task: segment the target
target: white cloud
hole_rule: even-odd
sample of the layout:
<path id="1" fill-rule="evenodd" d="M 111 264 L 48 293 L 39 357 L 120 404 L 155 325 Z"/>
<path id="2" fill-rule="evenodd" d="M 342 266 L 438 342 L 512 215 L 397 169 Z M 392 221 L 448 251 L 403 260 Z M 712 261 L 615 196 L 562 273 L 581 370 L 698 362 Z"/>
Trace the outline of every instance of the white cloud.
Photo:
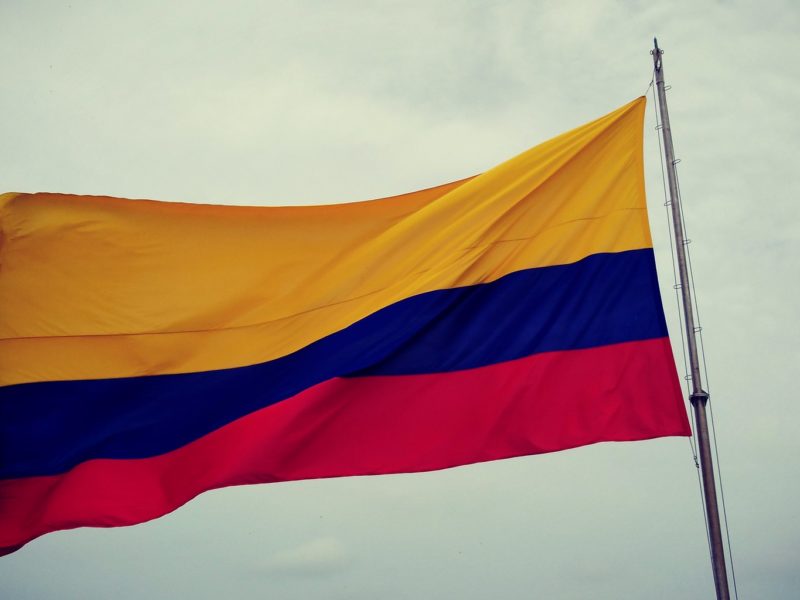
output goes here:
<path id="1" fill-rule="evenodd" d="M 272 574 L 288 575 L 302 577 L 328 575 L 342 571 L 350 565 L 350 556 L 346 548 L 338 539 L 331 537 L 320 537 L 290 548 L 278 551 L 269 556 L 262 566 L 263 571 Z"/>

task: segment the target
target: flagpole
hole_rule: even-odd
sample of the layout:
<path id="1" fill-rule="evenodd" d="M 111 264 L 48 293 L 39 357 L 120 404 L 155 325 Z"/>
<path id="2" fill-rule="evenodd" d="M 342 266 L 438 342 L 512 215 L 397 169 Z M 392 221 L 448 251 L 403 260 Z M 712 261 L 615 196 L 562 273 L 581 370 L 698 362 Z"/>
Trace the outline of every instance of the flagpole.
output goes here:
<path id="1" fill-rule="evenodd" d="M 709 395 L 702 387 L 696 335 L 698 330 L 695 323 L 686 255 L 686 243 L 677 183 L 676 163 L 667 105 L 662 63 L 662 51 L 654 38 L 653 59 L 663 142 L 665 150 L 669 192 L 681 291 L 692 384 L 690 400 L 694 412 L 701 473 L 713 572 L 717 599 L 730 600 L 717 497 L 706 412 Z"/>

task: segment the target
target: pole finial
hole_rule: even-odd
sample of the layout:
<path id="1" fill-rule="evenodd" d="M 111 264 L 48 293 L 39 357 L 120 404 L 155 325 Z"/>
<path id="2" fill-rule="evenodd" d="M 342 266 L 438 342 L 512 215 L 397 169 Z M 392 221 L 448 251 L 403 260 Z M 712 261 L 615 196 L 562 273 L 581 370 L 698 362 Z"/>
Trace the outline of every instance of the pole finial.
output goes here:
<path id="1" fill-rule="evenodd" d="M 663 50 L 659 48 L 656 36 L 654 38 L 654 49 L 650 52 L 653 57 L 654 65 L 657 72 L 661 69 L 661 55 L 663 54 Z"/>

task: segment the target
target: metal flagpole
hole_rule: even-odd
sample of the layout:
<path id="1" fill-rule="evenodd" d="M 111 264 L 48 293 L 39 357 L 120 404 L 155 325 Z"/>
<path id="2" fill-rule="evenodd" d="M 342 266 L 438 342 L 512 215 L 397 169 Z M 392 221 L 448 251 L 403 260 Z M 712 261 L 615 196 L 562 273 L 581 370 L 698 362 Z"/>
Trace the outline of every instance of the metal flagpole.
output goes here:
<path id="1" fill-rule="evenodd" d="M 671 208 L 683 308 L 691 374 L 692 390 L 690 401 L 694 412 L 708 530 L 711 552 L 711 557 L 717 600 L 730 600 L 719 514 L 706 411 L 709 394 L 702 389 L 702 385 L 696 338 L 697 329 L 695 324 L 686 256 L 686 243 L 677 184 L 676 165 L 667 104 L 662 64 L 662 51 L 654 38 L 653 58 L 663 141 L 665 152 Z"/>

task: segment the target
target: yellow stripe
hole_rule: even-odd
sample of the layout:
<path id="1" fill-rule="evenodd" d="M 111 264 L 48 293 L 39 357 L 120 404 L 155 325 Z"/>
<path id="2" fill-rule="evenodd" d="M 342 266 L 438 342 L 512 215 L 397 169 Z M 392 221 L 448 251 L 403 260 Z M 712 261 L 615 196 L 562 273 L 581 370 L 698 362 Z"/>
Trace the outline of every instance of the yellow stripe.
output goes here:
<path id="1" fill-rule="evenodd" d="M 281 357 L 403 298 L 427 291 L 486 282 L 521 269 L 574 262 L 593 253 L 623 251 L 651 246 L 645 206 L 641 145 L 644 97 L 604 117 L 551 140 L 475 178 L 397 197 L 358 203 L 307 207 L 231 207 L 46 194 L 7 194 L 0 197 L 0 385 L 43 380 L 82 379 L 199 371 L 247 365 Z"/>

